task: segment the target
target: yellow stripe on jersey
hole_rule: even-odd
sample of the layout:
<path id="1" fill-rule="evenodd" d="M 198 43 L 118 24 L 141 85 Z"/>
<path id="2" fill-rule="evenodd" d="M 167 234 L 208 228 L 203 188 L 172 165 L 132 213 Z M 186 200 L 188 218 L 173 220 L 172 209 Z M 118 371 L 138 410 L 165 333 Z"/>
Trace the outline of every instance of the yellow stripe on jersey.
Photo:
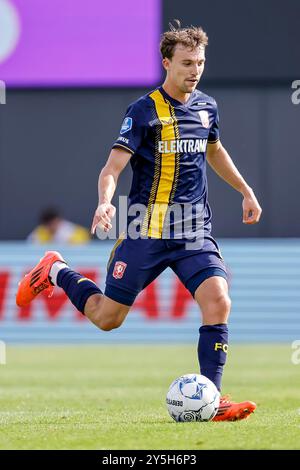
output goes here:
<path id="1" fill-rule="evenodd" d="M 161 166 L 161 155 L 159 152 L 159 148 L 160 130 L 157 129 L 157 131 L 155 134 L 155 139 L 154 146 L 155 150 L 154 173 L 150 194 L 147 207 L 147 211 L 144 218 L 141 230 L 141 235 L 147 237 L 148 235 L 148 230 L 149 224 L 151 217 L 152 207 L 155 200 L 159 182 Z"/>
<path id="2" fill-rule="evenodd" d="M 175 156 L 175 172 L 173 186 L 170 198 L 170 203 L 173 204 L 173 201 L 177 187 L 178 180 L 179 176 L 180 158 L 180 153 L 176 153 Z M 176 139 L 180 139 L 178 123 L 176 117 L 174 107 L 173 108 L 167 99 L 168 104 L 170 105 L 171 115 L 173 119 L 173 122 Z"/>
<path id="3" fill-rule="evenodd" d="M 161 168 L 156 195 L 154 200 L 153 209 L 149 226 L 148 236 L 154 238 L 161 238 L 165 216 L 167 211 L 174 182 L 176 165 L 176 153 L 164 153 L 161 157 Z M 174 123 L 175 113 L 170 104 L 166 102 L 159 90 L 157 90 L 148 96 L 154 101 L 156 112 L 162 126 L 161 135 L 161 141 L 173 141 L 179 137 L 175 133 L 175 129 L 176 121 Z"/>

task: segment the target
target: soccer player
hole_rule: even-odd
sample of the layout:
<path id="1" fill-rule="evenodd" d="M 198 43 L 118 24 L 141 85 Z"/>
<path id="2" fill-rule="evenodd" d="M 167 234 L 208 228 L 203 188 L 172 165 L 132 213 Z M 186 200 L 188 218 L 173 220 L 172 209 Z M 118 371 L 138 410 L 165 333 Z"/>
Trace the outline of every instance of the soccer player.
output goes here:
<path id="1" fill-rule="evenodd" d="M 69 268 L 61 255 L 56 252 L 47 252 L 41 260 L 20 283 L 17 295 L 17 305 L 22 306 L 28 304 L 44 289 L 51 294 L 55 285 L 61 287 L 78 310 L 102 330 L 108 331 L 119 327 L 125 319 L 138 293 L 168 267 L 172 269 L 190 292 L 199 306 L 202 314 L 202 325 L 199 330 L 198 354 L 201 373 L 213 381 L 219 390 L 228 347 L 228 329 L 227 322 L 230 310 L 226 268 L 217 244 L 211 234 L 211 213 L 207 198 L 206 160 L 216 173 L 243 196 L 243 223 L 248 224 L 258 223 L 262 211 L 253 191 L 240 174 L 229 155 L 220 142 L 217 104 L 213 98 L 195 89 L 203 73 L 205 62 L 205 48 L 208 43 L 207 34 L 199 27 L 181 28 L 179 24 L 163 34 L 160 45 L 163 66 L 167 77 L 162 85 L 134 102 L 128 107 L 120 132 L 107 161 L 99 176 L 99 201 L 92 224 L 92 233 L 98 225 L 106 232 L 112 228 L 111 222 L 116 210 L 111 201 L 121 172 L 130 160 L 133 173 L 133 179 L 129 197 L 129 208 L 138 203 L 146 208 L 138 218 L 128 217 L 127 237 L 120 237 L 111 253 L 104 292 L 93 282 Z M 215 421 L 246 419 L 256 408 L 255 402 L 247 401 L 236 403 L 223 396 Z M 186 221 L 191 222 L 192 232 L 179 229 Z M 136 227 L 139 237 L 129 235 L 131 227 Z M 178 220 L 178 212 L 171 214 L 176 205 L 183 218 Z"/>

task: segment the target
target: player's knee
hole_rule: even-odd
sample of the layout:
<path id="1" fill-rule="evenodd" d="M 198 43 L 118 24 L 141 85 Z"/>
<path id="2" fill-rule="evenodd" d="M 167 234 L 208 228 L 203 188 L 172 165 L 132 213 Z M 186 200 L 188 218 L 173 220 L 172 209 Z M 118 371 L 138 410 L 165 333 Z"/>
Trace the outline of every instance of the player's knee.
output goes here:
<path id="1" fill-rule="evenodd" d="M 220 305 L 220 309 L 225 312 L 229 314 L 230 313 L 231 305 L 231 300 L 228 294 L 227 293 L 223 293 L 219 300 Z"/>
<path id="2" fill-rule="evenodd" d="M 98 319 L 97 324 L 98 326 L 101 330 L 106 331 L 112 331 L 110 330 L 116 329 L 121 326 L 122 322 L 123 321 L 118 318 L 101 317 Z"/>
<path id="3" fill-rule="evenodd" d="M 116 302 L 104 297 L 104 301 L 98 306 L 96 314 L 94 320 L 92 320 L 101 330 L 106 331 L 110 331 L 120 327 L 124 321 L 128 312 L 130 307 L 123 305 L 121 305 Z"/>
<path id="4" fill-rule="evenodd" d="M 223 312 L 229 314 L 231 307 L 231 300 L 227 293 L 221 293 L 216 299 L 216 303 L 215 307 L 216 311 Z"/>
<path id="5" fill-rule="evenodd" d="M 209 310 L 209 315 L 214 318 L 216 323 L 221 323 L 227 320 L 228 317 L 230 312 L 231 306 L 231 300 L 227 293 L 223 292 L 225 293 L 221 293 L 211 302 Z"/>

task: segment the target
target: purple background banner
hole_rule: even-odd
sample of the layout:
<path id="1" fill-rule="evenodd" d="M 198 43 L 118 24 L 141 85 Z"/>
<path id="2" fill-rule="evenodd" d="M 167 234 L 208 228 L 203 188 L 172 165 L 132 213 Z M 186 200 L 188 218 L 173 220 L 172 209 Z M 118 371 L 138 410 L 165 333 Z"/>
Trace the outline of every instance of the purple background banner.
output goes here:
<path id="1" fill-rule="evenodd" d="M 159 41 L 161 14 L 160 0 L 114 0 L 110 2 L 98 0 L 0 0 L 0 79 L 10 86 L 121 86 L 147 86 L 156 84 L 160 79 Z"/>

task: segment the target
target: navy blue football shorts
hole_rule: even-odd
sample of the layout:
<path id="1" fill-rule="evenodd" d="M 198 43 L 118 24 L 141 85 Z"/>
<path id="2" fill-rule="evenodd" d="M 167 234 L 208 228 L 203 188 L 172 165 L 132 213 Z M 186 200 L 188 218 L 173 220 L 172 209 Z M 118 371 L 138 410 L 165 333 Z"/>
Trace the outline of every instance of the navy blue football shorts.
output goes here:
<path id="1" fill-rule="evenodd" d="M 130 306 L 134 303 L 136 296 L 164 271 L 169 266 L 193 296 L 196 290 L 203 281 L 213 276 L 221 276 L 227 280 L 226 268 L 218 246 L 215 240 L 210 235 L 205 238 L 202 249 L 188 250 L 182 240 L 150 239 L 119 239 L 112 250 L 108 265 L 105 295 L 119 303 Z"/>

